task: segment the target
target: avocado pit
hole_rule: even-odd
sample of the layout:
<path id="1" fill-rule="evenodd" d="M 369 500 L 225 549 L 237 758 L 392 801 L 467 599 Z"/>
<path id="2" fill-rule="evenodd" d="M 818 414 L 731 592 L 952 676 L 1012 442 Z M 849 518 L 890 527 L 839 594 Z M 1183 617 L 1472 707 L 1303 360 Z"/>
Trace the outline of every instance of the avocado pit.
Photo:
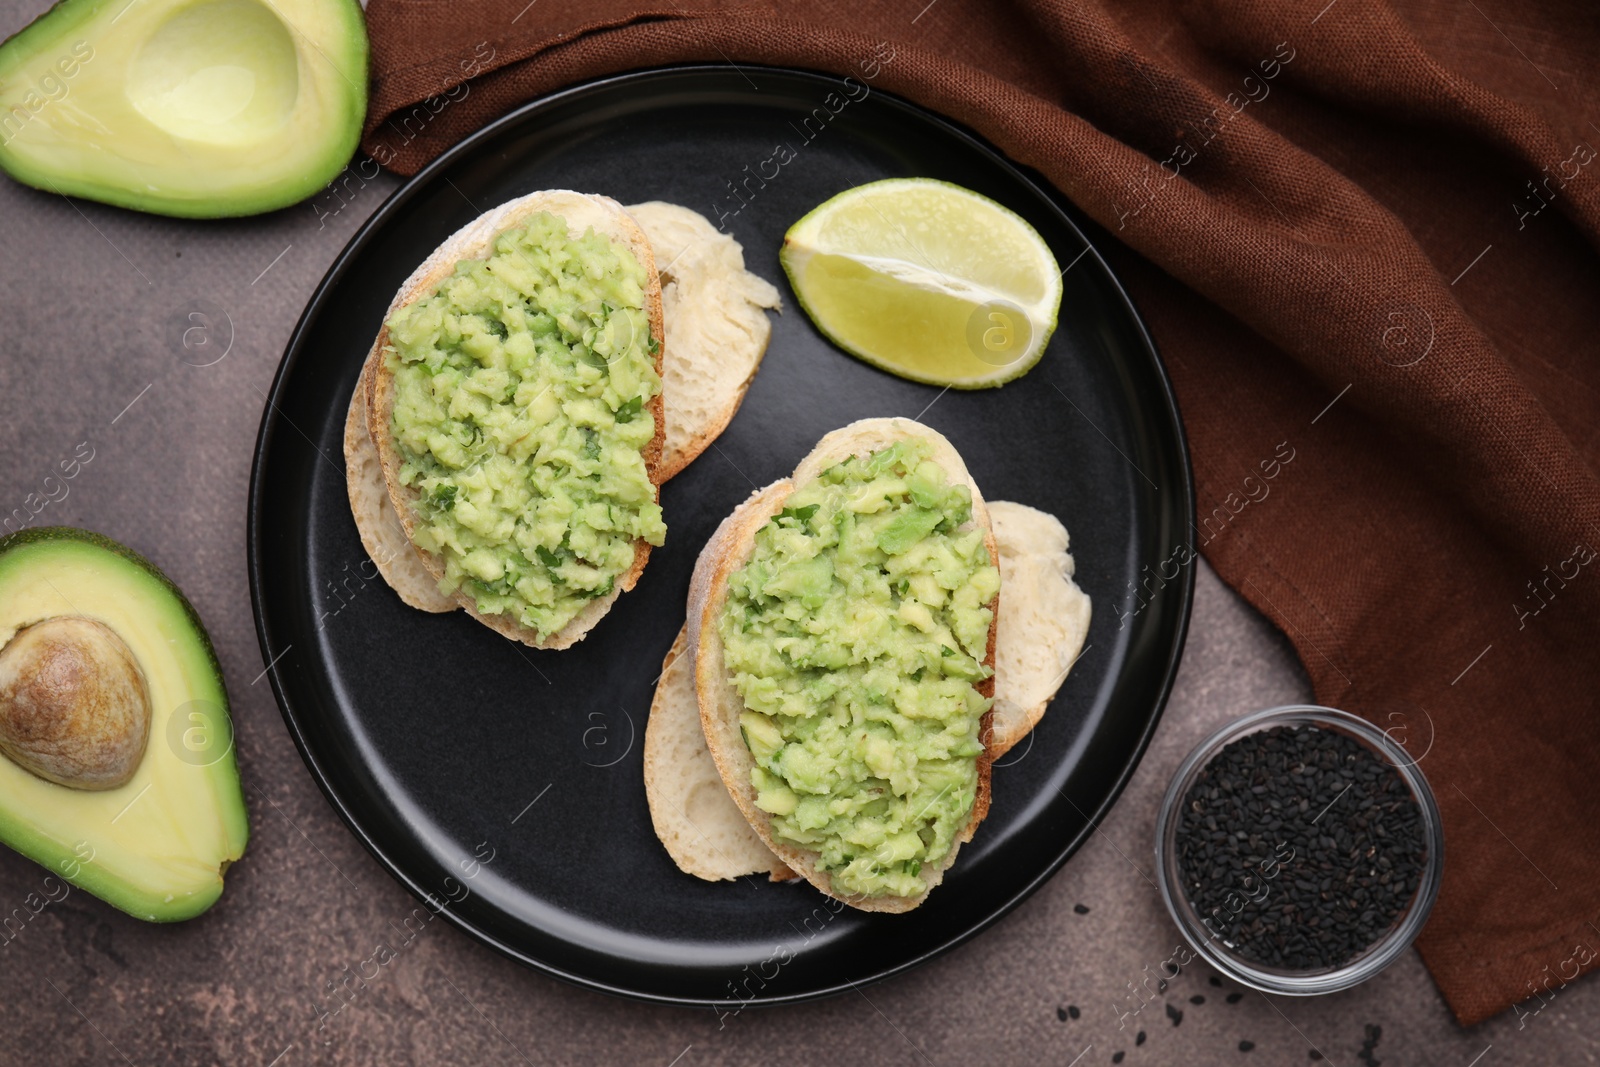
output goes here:
<path id="1" fill-rule="evenodd" d="M 144 675 L 127 644 L 108 626 L 87 617 L 67 615 L 49 618 L 20 629 L 0 651 L 0 751 L 33 774 L 60 785 L 87 790 L 109 790 L 125 784 L 137 770 L 147 744 L 151 716 L 150 699 Z"/>

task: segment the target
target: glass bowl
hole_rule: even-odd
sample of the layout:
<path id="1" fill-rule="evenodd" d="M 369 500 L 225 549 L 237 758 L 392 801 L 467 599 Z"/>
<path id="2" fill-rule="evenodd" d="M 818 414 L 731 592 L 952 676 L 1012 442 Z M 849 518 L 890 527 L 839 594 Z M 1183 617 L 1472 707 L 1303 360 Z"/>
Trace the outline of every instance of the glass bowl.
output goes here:
<path id="1" fill-rule="evenodd" d="M 1180 765 L 1163 798 L 1157 820 L 1155 850 L 1161 893 L 1170 914 L 1193 949 L 1220 972 L 1242 984 L 1262 991 L 1292 995 L 1314 995 L 1350 988 L 1383 970 L 1410 946 L 1425 923 L 1437 895 L 1442 875 L 1444 848 L 1442 825 L 1435 798 L 1426 780 L 1404 748 L 1377 728 L 1351 713 L 1313 705 L 1295 705 L 1257 711 L 1226 724 L 1201 742 Z M 1249 734 L 1283 726 L 1320 728 L 1350 736 L 1397 770 L 1418 804 L 1426 853 L 1417 889 L 1405 911 L 1384 935 L 1349 961 L 1332 968 L 1312 971 L 1279 969 L 1239 957 L 1222 938 L 1207 928 L 1183 889 L 1176 848 L 1180 806 L 1202 769 L 1226 746 Z"/>

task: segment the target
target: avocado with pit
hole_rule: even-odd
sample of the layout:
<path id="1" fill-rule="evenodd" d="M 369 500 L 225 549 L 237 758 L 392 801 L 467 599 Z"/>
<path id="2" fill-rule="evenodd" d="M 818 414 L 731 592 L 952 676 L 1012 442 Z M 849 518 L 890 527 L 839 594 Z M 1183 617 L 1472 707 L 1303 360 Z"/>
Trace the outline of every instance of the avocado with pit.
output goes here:
<path id="1" fill-rule="evenodd" d="M 356 148 L 366 112 L 368 48 L 363 14 L 357 0 L 64 0 L 0 46 L 0 166 L 16 180 L 39 189 L 166 215 L 200 218 L 251 215 L 298 203 L 325 186 L 346 165 Z"/>
<path id="2" fill-rule="evenodd" d="M 74 884 L 137 918 L 171 922 L 199 915 L 220 898 L 225 870 L 243 854 L 250 831 L 233 752 L 233 734 L 221 669 L 199 618 L 184 596 L 152 563 L 118 543 L 86 531 L 57 527 L 22 531 L 0 540 L 0 841 Z"/>

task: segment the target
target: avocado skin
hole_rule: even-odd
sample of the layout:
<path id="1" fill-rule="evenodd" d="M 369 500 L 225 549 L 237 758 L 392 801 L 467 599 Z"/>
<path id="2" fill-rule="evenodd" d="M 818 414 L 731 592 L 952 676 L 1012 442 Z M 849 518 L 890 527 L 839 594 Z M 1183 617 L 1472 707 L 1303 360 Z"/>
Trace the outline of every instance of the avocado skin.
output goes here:
<path id="1" fill-rule="evenodd" d="M 163 887 L 131 884 L 93 862 L 76 862 L 81 858 L 43 834 L 26 833 L 27 815 L 16 811 L 7 811 L 11 798 L 0 794 L 0 842 L 28 857 L 58 877 L 134 917 L 150 922 L 174 922 L 190 919 L 208 910 L 220 897 L 224 888 L 222 874 L 243 855 L 249 840 L 249 822 L 240 785 L 233 743 L 227 753 L 213 767 L 213 777 L 221 787 L 210 796 L 222 815 L 232 814 L 237 832 L 225 849 L 228 854 L 217 859 L 219 873 L 214 885 L 181 894 L 163 894 Z M 104 535 L 79 528 L 56 526 L 25 529 L 0 538 L 0 562 L 16 551 L 37 545 L 77 544 L 114 555 L 131 564 L 159 586 L 187 621 L 193 648 L 200 653 L 217 685 L 224 718 L 228 716 L 228 704 L 221 666 L 201 618 L 179 588 L 159 568 L 140 553 Z M 152 748 L 168 743 L 154 728 L 144 760 L 153 759 Z M 48 788 L 70 794 L 80 792 L 54 783 L 44 783 Z M 24 833 L 13 833 L 13 824 L 23 824 Z"/>
<path id="2" fill-rule="evenodd" d="M 329 149 L 311 156 L 297 172 L 270 189 L 195 197 L 166 196 L 139 188 L 83 178 L 41 167 L 11 151 L 0 137 L 0 168 L 16 181 L 44 192 L 75 196 L 141 212 L 180 218 L 231 218 L 262 214 L 300 203 L 327 186 L 347 166 L 359 143 L 367 109 L 370 47 L 366 33 L 364 12 L 359 0 L 311 0 L 340 13 L 346 38 L 338 52 L 354 69 L 340 78 L 352 90 L 342 109 L 348 113 L 336 124 L 339 134 L 336 139 L 323 138 Z M 19 61 L 15 56 L 58 45 L 76 28 L 90 25 L 113 6 L 119 13 L 136 4 L 142 8 L 180 8 L 187 0 L 136 0 L 108 5 L 102 0 L 58 0 L 42 15 L 0 43 L 0 86 Z M 193 170 L 195 164 L 175 149 L 172 168 Z M 15 104 L 0 100 L 0 118 Z M 332 63 L 321 45 L 316 45 L 326 62 Z"/>

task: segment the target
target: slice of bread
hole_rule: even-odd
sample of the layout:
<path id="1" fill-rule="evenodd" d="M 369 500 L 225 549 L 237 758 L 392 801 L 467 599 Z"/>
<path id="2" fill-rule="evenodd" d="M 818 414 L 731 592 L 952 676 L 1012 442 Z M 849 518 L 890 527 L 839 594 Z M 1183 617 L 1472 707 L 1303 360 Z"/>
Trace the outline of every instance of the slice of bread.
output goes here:
<path id="1" fill-rule="evenodd" d="M 826 435 L 789 478 L 764 488 L 725 519 L 702 552 L 690 582 L 687 626 L 690 654 L 694 656 L 697 699 L 706 744 L 727 791 L 750 826 L 782 863 L 826 894 L 864 911 L 903 912 L 920 905 L 957 856 L 960 843 L 970 840 L 989 807 L 991 712 L 984 715 L 979 731 L 986 748 L 977 758 L 977 790 L 969 821 L 939 865 L 922 869 L 923 890 L 914 896 L 862 897 L 833 891 L 830 874 L 816 867 L 817 853 L 774 838 L 769 815 L 756 806 L 756 792 L 751 783 L 752 758 L 741 731 L 739 717 L 745 706 L 726 667 L 717 625 L 725 601 L 727 580 L 750 556 L 756 532 L 780 511 L 793 490 L 814 480 L 823 470 L 852 455 L 862 456 L 903 439 L 920 436 L 932 445 L 931 457 L 954 483 L 965 483 L 972 493 L 972 525 L 982 529 L 991 558 L 998 556 L 987 509 L 958 452 L 944 436 L 912 419 L 878 418 L 858 421 Z M 994 665 L 996 630 L 991 622 L 984 664 Z M 993 677 L 975 685 L 984 696 L 993 696 Z"/>
<path id="2" fill-rule="evenodd" d="M 662 484 L 685 467 L 721 433 L 737 410 L 763 356 L 772 329 L 764 309 L 779 306 L 777 289 L 745 269 L 740 245 L 689 208 L 652 201 L 627 209 L 647 236 L 660 274 L 664 333 L 662 343 L 669 354 L 662 363 L 662 411 L 665 427 L 656 484 Z M 410 607 L 429 612 L 449 612 L 461 605 L 438 590 L 436 579 L 408 538 L 389 499 L 381 461 L 369 430 L 366 367 L 352 392 L 344 440 L 348 497 L 365 550 L 383 578 Z M 385 318 L 402 305 L 398 296 Z"/>
<path id="3" fill-rule="evenodd" d="M 368 430 L 366 374 L 358 378 L 348 410 L 344 435 L 347 493 L 357 529 L 367 554 L 383 578 L 404 603 L 419 610 L 438 613 L 453 611 L 458 606 L 454 599 L 438 591 L 437 582 L 410 541 L 389 498 L 379 454 Z"/>
<path id="4" fill-rule="evenodd" d="M 626 208 L 648 236 L 660 271 L 667 347 L 671 354 L 662 371 L 666 424 L 661 480 L 665 483 L 700 455 L 730 423 L 759 367 L 772 330 L 766 310 L 780 307 L 779 291 L 768 282 L 745 269 L 742 246 L 692 209 L 654 200 Z"/>
<path id="5" fill-rule="evenodd" d="M 429 294 L 452 273 L 457 262 L 489 256 L 496 236 L 545 210 L 563 219 L 575 237 L 590 229 L 627 248 L 648 273 L 645 308 L 652 337 L 661 341 L 654 360 L 659 374 L 665 350 L 660 284 L 652 250 L 644 233 L 619 204 L 609 198 L 563 190 L 531 193 L 486 212 L 447 239 L 404 283 L 391 306 L 366 361 L 356 395 L 366 394 L 368 435 L 376 450 L 388 497 L 413 553 L 435 582 L 444 575 L 443 561 L 413 544 L 418 491 L 399 482 L 400 455 L 389 430 L 394 391 L 393 375 L 382 355 L 388 339 L 387 320 L 399 309 Z M 641 539 L 636 541 L 633 566 L 617 579 L 611 592 L 591 601 L 566 625 L 543 637 L 507 614 L 481 614 L 469 594 L 459 590 L 449 597 L 451 603 L 504 636 L 536 648 L 564 649 L 585 637 L 621 593 L 633 588 L 649 557 L 650 545 Z M 656 434 L 643 450 L 646 469 L 659 494 L 662 447 L 665 435 L 660 393 L 644 406 L 655 421 Z M 363 545 L 383 547 L 382 535 L 364 527 Z M 355 489 L 349 490 L 358 527 L 373 517 L 355 508 Z M 347 443 L 347 478 L 354 478 Z"/>
<path id="6" fill-rule="evenodd" d="M 1022 504 L 990 500 L 988 507 L 995 536 L 1003 595 L 997 615 L 991 751 L 997 760 L 1037 725 L 1082 648 L 1090 617 L 1090 599 L 1071 581 L 1074 570 L 1066 530 L 1054 516 Z M 656 688 L 646 732 L 644 770 L 647 798 L 656 834 L 681 870 L 707 880 L 722 880 L 771 871 L 777 861 L 745 819 L 719 778 L 702 730 L 685 629 L 668 653 Z M 779 876 L 792 876 L 784 866 Z"/>
<path id="7" fill-rule="evenodd" d="M 991 502 L 990 514 L 999 550 L 1000 586 L 1005 593 L 997 620 L 992 746 L 997 758 L 1008 751 L 1036 726 L 1082 650 L 1091 618 L 1090 598 L 1073 582 L 1075 566 L 1066 529 L 1054 515 L 1014 502 Z"/>
<path id="8" fill-rule="evenodd" d="M 681 629 L 665 659 L 651 707 L 646 734 L 643 759 L 648 804 L 656 834 L 681 870 L 708 881 L 727 880 L 764 872 L 777 881 L 794 876 L 771 852 L 734 805 L 710 755 L 701 726 L 694 682 L 694 661 L 687 653 L 687 627 Z"/>

